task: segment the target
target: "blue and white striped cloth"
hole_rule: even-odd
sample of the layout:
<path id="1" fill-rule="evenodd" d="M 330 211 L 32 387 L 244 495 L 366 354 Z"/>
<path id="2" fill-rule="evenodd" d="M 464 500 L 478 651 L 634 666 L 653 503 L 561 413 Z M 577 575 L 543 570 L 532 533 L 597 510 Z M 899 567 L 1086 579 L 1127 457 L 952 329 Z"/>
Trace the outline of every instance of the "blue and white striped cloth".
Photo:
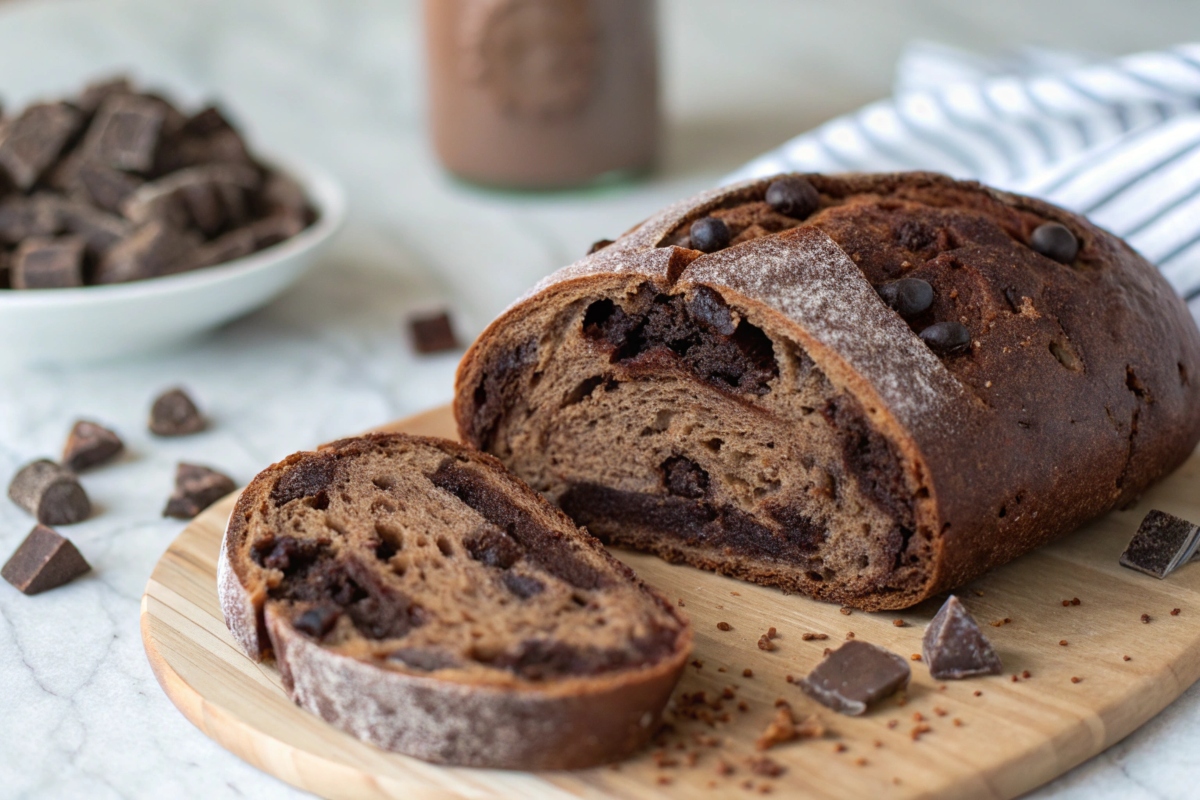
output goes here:
<path id="1" fill-rule="evenodd" d="M 931 169 L 1045 199 L 1080 213 L 1123 238 L 1160 268 L 1200 321 L 1200 43 L 1100 62 L 1054 51 L 1026 50 L 1012 57 L 990 60 L 940 45 L 920 43 L 909 47 L 898 65 L 894 96 L 829 122 L 756 159 L 731 176 L 731 180 L 795 170 L 820 172 Z"/>

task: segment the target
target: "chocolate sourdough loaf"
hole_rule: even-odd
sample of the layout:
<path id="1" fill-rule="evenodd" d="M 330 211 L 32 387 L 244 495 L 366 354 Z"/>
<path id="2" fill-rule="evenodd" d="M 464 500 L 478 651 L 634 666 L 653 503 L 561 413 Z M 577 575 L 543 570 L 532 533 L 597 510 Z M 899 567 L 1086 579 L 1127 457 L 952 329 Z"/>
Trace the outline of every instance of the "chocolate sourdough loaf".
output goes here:
<path id="1" fill-rule="evenodd" d="M 458 374 L 455 411 L 463 441 L 492 454 L 602 539 L 711 570 L 865 609 L 902 608 L 969 580 L 1133 498 L 1186 459 L 1200 437 L 1200 336 L 1185 307 L 1156 270 L 1119 239 L 1061 208 L 934 174 L 783 176 L 715 190 L 673 206 L 541 283 L 491 325 L 467 353 Z"/>
<path id="2" fill-rule="evenodd" d="M 218 583 L 225 619 L 239 644 L 256 660 L 273 651 L 289 694 L 300 705 L 353 735 L 380 747 L 441 763 L 523 769 L 579 768 L 624 757 L 648 741 L 690 653 L 692 633 L 686 618 L 556 509 L 507 472 L 497 460 L 448 441 L 395 434 L 378 434 L 334 443 L 317 451 L 296 454 L 262 472 L 244 491 L 232 515 L 222 547 Z"/>

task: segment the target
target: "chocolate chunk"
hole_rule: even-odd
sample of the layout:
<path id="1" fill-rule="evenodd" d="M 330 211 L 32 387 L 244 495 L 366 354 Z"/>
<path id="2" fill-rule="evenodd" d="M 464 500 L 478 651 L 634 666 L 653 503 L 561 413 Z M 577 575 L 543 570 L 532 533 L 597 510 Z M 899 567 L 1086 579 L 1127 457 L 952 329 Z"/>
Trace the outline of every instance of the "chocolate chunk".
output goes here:
<path id="1" fill-rule="evenodd" d="M 728 246 L 731 239 L 731 233 L 727 225 L 723 220 L 712 217 L 704 217 L 693 222 L 689 231 L 691 245 L 692 249 L 699 250 L 706 253 L 711 253 L 722 249 Z"/>
<path id="2" fill-rule="evenodd" d="M 94 113 L 101 104 L 110 97 L 119 94 L 131 94 L 135 91 L 132 83 L 127 76 L 116 76 L 87 84 L 74 104 L 88 115 Z"/>
<path id="3" fill-rule="evenodd" d="M 87 253 L 95 257 L 100 257 L 118 242 L 131 234 L 135 228 L 128 221 L 77 200 L 54 197 L 47 197 L 45 202 L 57 212 L 59 223 L 64 230 L 77 235 L 85 241 Z"/>
<path id="4" fill-rule="evenodd" d="M 89 499 L 72 471 L 49 460 L 43 459 L 33 462 L 20 469 L 14 477 L 8 488 L 8 495 L 14 502 L 36 518 L 41 524 L 56 525 L 77 523 L 87 518 L 91 511 Z"/>
<path id="5" fill-rule="evenodd" d="M 511 572 L 504 572 L 501 578 L 502 583 L 515 595 L 521 599 L 527 599 L 541 593 L 545 587 L 543 583 L 535 577 Z"/>
<path id="6" fill-rule="evenodd" d="M 135 175 L 100 164 L 79 160 L 64 178 L 65 187 L 71 194 L 100 208 L 110 212 L 119 212 L 122 205 L 145 182 Z"/>
<path id="7" fill-rule="evenodd" d="M 587 255 L 593 254 L 613 244 L 613 240 L 607 239 L 601 239 L 594 242 L 587 251 Z"/>
<path id="8" fill-rule="evenodd" d="M 494 525 L 486 524 L 463 541 L 465 547 L 473 559 L 491 567 L 507 570 L 523 557 L 524 551 L 511 537 Z"/>
<path id="9" fill-rule="evenodd" d="M 151 221 L 137 229 L 133 234 L 114 245 L 104 256 L 99 263 L 94 279 L 97 284 L 119 283 L 164 276 L 184 271 L 191 266 L 191 257 L 200 242 L 200 237 L 193 232 L 181 230 L 159 221 Z"/>
<path id="10" fill-rule="evenodd" d="M 907 318 L 916 316 L 931 308 L 934 298 L 934 291 L 932 287 L 927 281 L 916 278 L 903 278 L 896 281 L 880 285 L 877 290 L 881 298 L 901 316 Z"/>
<path id="11" fill-rule="evenodd" d="M 960 352 L 966 350 L 970 344 L 970 331 L 959 322 L 947 321 L 932 324 L 921 331 L 920 338 L 936 353 L 946 355 Z"/>
<path id="12" fill-rule="evenodd" d="M 55 238 L 33 237 L 22 242 L 15 253 L 12 264 L 12 284 L 14 289 L 48 289 L 78 287 L 83 285 L 83 261 L 85 241 L 77 236 L 64 236 Z"/>
<path id="13" fill-rule="evenodd" d="M 1000 659 L 976 622 L 956 596 L 950 595 L 924 632 L 922 652 L 924 660 L 928 664 L 932 677 L 939 680 L 956 679 L 980 675 L 1001 674 L 1002 666 Z"/>
<path id="14" fill-rule="evenodd" d="M 871 704 L 889 696 L 908 684 L 911 672 L 907 662 L 901 657 L 884 649 L 860 640 L 850 640 L 828 655 L 805 677 L 798 682 L 801 689 L 815 700 L 840 713 L 851 715 L 862 715 Z"/>
<path id="15" fill-rule="evenodd" d="M 30 189 L 44 172 L 55 160 L 80 123 L 81 114 L 65 102 L 31 105 L 19 116 L 7 124 L 0 145 L 0 163 L 8 173 L 14 185 L 23 191 Z"/>
<path id="16" fill-rule="evenodd" d="M 306 224 L 311 221 L 314 215 L 304 190 L 300 183 L 289 176 L 279 173 L 269 174 L 263 184 L 260 199 L 269 214 L 280 214 L 301 219 Z"/>
<path id="17" fill-rule="evenodd" d="M 409 325 L 414 347 L 418 353 L 429 354 L 459 349 L 459 345 L 455 337 L 448 314 L 445 310 L 431 314 L 412 316 L 409 321 Z"/>
<path id="18" fill-rule="evenodd" d="M 103 463 L 112 459 L 122 451 L 124 446 L 119 436 L 111 430 L 92 422 L 81 420 L 75 423 L 65 444 L 62 459 L 62 464 L 73 471 L 78 472 Z"/>
<path id="19" fill-rule="evenodd" d="M 765 201 L 778 213 L 798 219 L 805 219 L 818 209 L 820 201 L 819 193 L 809 180 L 796 176 L 790 176 L 773 181 L 766 190 Z"/>
<path id="20" fill-rule="evenodd" d="M 1059 223 L 1052 222 L 1040 225 L 1032 232 L 1030 240 L 1030 247 L 1037 252 L 1060 263 L 1069 264 L 1073 262 L 1078 254 L 1079 248 L 1079 243 L 1074 234 L 1065 226 Z"/>
<path id="21" fill-rule="evenodd" d="M 72 542 L 49 527 L 39 524 L 30 533 L 0 570 L 0 576 L 25 594 L 32 595 L 61 586 L 90 570 L 89 565 Z"/>
<path id="22" fill-rule="evenodd" d="M 1151 510 L 1144 518 L 1134 536 L 1118 560 L 1121 565 L 1161 579 L 1183 564 L 1191 560 L 1200 546 L 1200 527 L 1188 521 L 1159 510 Z"/>
<path id="23" fill-rule="evenodd" d="M 48 236 L 61 232 L 61 221 L 58 205 L 45 195 L 39 195 L 32 197 L 10 197 L 0 203 L 0 242 L 11 245 L 15 245 L 32 236 Z"/>
<path id="24" fill-rule="evenodd" d="M 144 95 L 113 93 L 100 104 L 82 146 L 89 158 L 114 169 L 137 172 L 147 172 L 153 167 L 155 153 L 166 113 L 165 103 Z"/>
<path id="25" fill-rule="evenodd" d="M 721 335 L 728 336 L 732 335 L 737 327 L 730 309 L 721 296 L 714 290 L 706 286 L 697 286 L 687 304 L 687 310 L 698 320 L 707 325 Z"/>
<path id="26" fill-rule="evenodd" d="M 193 224 L 221 227 L 228 215 L 233 226 L 240 224 L 245 220 L 244 193 L 258 189 L 261 181 L 258 171 L 248 165 L 234 164 L 210 164 L 183 169 L 142 185 L 122 203 L 122 212 L 128 219 L 140 224 L 157 219 L 179 228 Z"/>
<path id="27" fill-rule="evenodd" d="M 709 475 L 700 465 L 682 456 L 674 456 L 667 459 L 660 468 L 663 478 L 663 483 L 669 494 L 686 498 L 699 499 L 707 496 L 709 488 Z"/>
<path id="28" fill-rule="evenodd" d="M 337 608 L 332 606 L 320 606 L 308 609 L 299 614 L 293 622 L 293 627 L 299 631 L 317 639 L 324 637 L 335 625 L 341 615 L 341 611 Z"/>
<path id="29" fill-rule="evenodd" d="M 160 436 L 179 436 L 197 433 L 205 428 L 207 422 L 189 395 L 182 388 L 171 388 L 156 398 L 152 406 L 149 423 L 149 431 Z"/>
<path id="30" fill-rule="evenodd" d="M 230 477 L 207 467 L 186 463 L 179 463 L 176 470 L 175 487 L 163 512 L 164 516 L 182 519 L 190 519 L 236 489 L 236 484 Z"/>

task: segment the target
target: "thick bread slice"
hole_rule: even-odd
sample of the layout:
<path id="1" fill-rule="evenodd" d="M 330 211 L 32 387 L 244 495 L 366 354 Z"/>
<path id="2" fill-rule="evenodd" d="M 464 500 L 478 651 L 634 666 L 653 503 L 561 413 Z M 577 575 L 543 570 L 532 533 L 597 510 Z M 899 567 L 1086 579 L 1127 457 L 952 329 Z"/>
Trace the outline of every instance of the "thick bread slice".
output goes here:
<path id="1" fill-rule="evenodd" d="M 463 441 L 491 453 L 600 538 L 712 570 L 865 609 L 902 608 L 960 584 L 1130 500 L 1185 460 L 1200 438 L 1200 334 L 1182 302 L 1156 270 L 1120 240 L 1075 215 L 1044 203 L 925 172 L 886 175 L 790 176 L 810 182 L 816 209 L 802 219 L 786 216 L 765 200 L 773 178 L 713 191 L 668 208 L 594 254 L 547 278 L 494 322 L 470 348 L 458 371 L 455 413 Z M 903 317 L 880 297 L 880 288 L 900 278 L 920 278 L 933 288 L 932 304 Z M 722 219 L 731 243 L 708 254 L 692 248 L 691 224 L 704 216 Z M 1080 244 L 1058 262 L 1033 247 L 1034 230 L 1050 230 Z M 933 350 L 920 335 L 935 325 L 969 335 L 962 351 Z"/>
<path id="2" fill-rule="evenodd" d="M 355 736 L 380 747 L 440 763 L 520 769 L 571 769 L 623 758 L 648 742 L 691 651 L 692 631 L 685 617 L 555 508 L 506 471 L 496 459 L 445 440 L 394 434 L 378 434 L 331 443 L 315 452 L 298 453 L 261 472 L 244 491 L 229 522 L 219 563 L 219 590 L 226 621 L 241 647 L 256 660 L 273 651 L 288 692 L 298 704 Z"/>

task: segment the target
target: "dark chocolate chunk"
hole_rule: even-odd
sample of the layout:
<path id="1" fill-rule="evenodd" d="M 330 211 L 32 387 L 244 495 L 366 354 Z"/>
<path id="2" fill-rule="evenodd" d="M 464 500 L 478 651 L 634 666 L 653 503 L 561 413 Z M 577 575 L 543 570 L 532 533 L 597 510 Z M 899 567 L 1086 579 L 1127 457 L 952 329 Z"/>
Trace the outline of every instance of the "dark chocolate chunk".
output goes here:
<path id="1" fill-rule="evenodd" d="M 144 95 L 113 93 L 101 103 L 89 128 L 83 147 L 89 158 L 114 169 L 137 172 L 147 172 L 153 167 L 155 153 L 166 114 L 165 103 Z"/>
<path id="2" fill-rule="evenodd" d="M 123 204 L 144 182 L 136 176 L 101 164 L 81 161 L 67 180 L 67 187 L 73 195 L 109 212 L 119 212 Z"/>
<path id="3" fill-rule="evenodd" d="M 1161 579 L 1183 564 L 1191 560 L 1200 546 L 1200 527 L 1188 521 L 1159 510 L 1151 510 L 1144 518 L 1134 536 L 1118 561 L 1121 565 Z"/>
<path id="4" fill-rule="evenodd" d="M 527 599 L 541 593 L 545 587 L 543 583 L 535 577 L 512 572 L 505 572 L 500 579 L 512 593 L 521 599 Z"/>
<path id="5" fill-rule="evenodd" d="M 488 566 L 506 570 L 515 564 L 524 554 L 523 548 L 503 531 L 494 525 L 486 524 L 463 541 L 471 558 Z"/>
<path id="6" fill-rule="evenodd" d="M 1078 254 L 1079 248 L 1079 242 L 1073 233 L 1065 226 L 1059 223 L 1052 222 L 1040 225 L 1031 233 L 1030 244 L 1031 248 L 1040 254 L 1065 265 L 1073 262 Z"/>
<path id="7" fill-rule="evenodd" d="M 91 83 L 86 86 L 75 101 L 75 105 L 88 114 L 94 113 L 101 104 L 110 97 L 119 94 L 131 94 L 135 91 L 132 83 L 127 76 L 116 76 Z"/>
<path id="8" fill-rule="evenodd" d="M 932 324 L 921 331 L 920 338 L 937 354 L 952 354 L 966 350 L 970 344 L 970 331 L 959 322 L 947 321 Z"/>
<path id="9" fill-rule="evenodd" d="M 884 649 L 860 640 L 850 640 L 828 655 L 805 677 L 798 682 L 801 689 L 815 700 L 840 713 L 860 716 L 872 704 L 891 695 L 908 684 L 911 672 L 907 662 L 901 657 Z"/>
<path id="10" fill-rule="evenodd" d="M 607 239 L 601 239 L 594 242 L 590 247 L 587 252 L 588 255 L 594 254 L 600 250 L 605 248 L 614 243 L 613 240 Z"/>
<path id="11" fill-rule="evenodd" d="M 448 313 L 443 310 L 432 314 L 415 315 L 410 318 L 409 323 L 414 347 L 419 354 L 430 354 L 459 349 L 459 345 L 453 331 Z"/>
<path id="12" fill-rule="evenodd" d="M 77 523 L 87 518 L 91 511 L 90 501 L 74 473 L 50 460 L 43 459 L 32 462 L 19 470 L 9 485 L 8 494 L 13 501 L 32 515 L 42 524 L 57 525 Z"/>
<path id="13" fill-rule="evenodd" d="M 696 286 L 687 304 L 687 310 L 699 321 L 707 325 L 721 335 L 730 336 L 736 331 L 736 326 L 731 310 L 722 297 L 714 290 L 706 286 Z"/>
<path id="14" fill-rule="evenodd" d="M 47 197 L 46 202 L 56 210 L 59 222 L 63 230 L 76 234 L 84 240 L 88 254 L 99 258 L 118 242 L 131 234 L 135 227 L 126 220 L 77 200 Z"/>
<path id="15" fill-rule="evenodd" d="M 182 388 L 172 388 L 159 395 L 153 402 L 149 422 L 149 431 L 160 436 L 179 436 L 197 433 L 205 428 L 207 422 L 189 395 Z"/>
<path id="16" fill-rule="evenodd" d="M 65 444 L 62 457 L 62 464 L 73 471 L 78 472 L 103 463 L 112 459 L 122 451 L 124 446 L 120 438 L 114 431 L 92 422 L 81 420 L 75 423 Z"/>
<path id="17" fill-rule="evenodd" d="M 61 232 L 62 226 L 58 205 L 45 195 L 36 195 L 32 197 L 21 196 L 6 198 L 0 205 L 0 242 L 11 245 L 20 244 L 24 239 L 34 236 L 48 236 Z"/>
<path id="18" fill-rule="evenodd" d="M 188 269 L 191 265 L 191 257 L 200 242 L 199 235 L 191 231 L 184 231 L 159 221 L 151 221 L 140 227 L 129 236 L 113 246 L 99 262 L 94 279 L 96 284 L 111 284 L 171 275 Z"/>
<path id="19" fill-rule="evenodd" d="M 186 463 L 179 463 L 177 467 L 174 490 L 163 512 L 164 516 L 182 519 L 190 519 L 236 489 L 236 484 L 230 477 L 207 467 Z"/>
<path id="20" fill-rule="evenodd" d="M 29 290 L 79 287 L 83 285 L 83 261 L 85 241 L 79 236 L 64 236 L 60 237 L 32 237 L 22 242 L 15 253 L 11 267 L 13 288 Z"/>
<path id="21" fill-rule="evenodd" d="M 766 191 L 765 200 L 778 213 L 798 219 L 805 219 L 818 209 L 820 201 L 819 193 L 809 180 L 796 176 L 777 179 L 771 183 Z"/>
<path id="22" fill-rule="evenodd" d="M 0 576 L 25 594 L 32 595 L 61 586 L 90 570 L 89 565 L 72 542 L 49 527 L 39 524 L 30 533 L 0 570 Z"/>
<path id="23" fill-rule="evenodd" d="M 244 193 L 258 189 L 261 181 L 258 171 L 248 165 L 238 164 L 209 164 L 183 169 L 142 185 L 122 203 L 121 210 L 126 217 L 138 224 L 155 220 L 162 221 L 176 227 L 185 227 L 192 224 L 220 227 L 228 219 L 235 226 L 245 221 Z"/>
<path id="24" fill-rule="evenodd" d="M 704 217 L 693 222 L 689 231 L 691 248 L 707 253 L 712 253 L 727 247 L 731 239 L 731 233 L 727 225 L 723 220 L 712 217 Z"/>
<path id="25" fill-rule="evenodd" d="M 318 606 L 306 610 L 299 614 L 293 622 L 293 626 L 301 632 L 318 639 L 324 637 L 334 626 L 341 615 L 340 609 L 332 606 Z"/>
<path id="26" fill-rule="evenodd" d="M 956 679 L 980 675 L 1000 674 L 1002 670 L 1001 660 L 975 621 L 956 596 L 950 595 L 928 626 L 923 637 L 923 658 L 929 667 L 932 677 L 939 680 Z"/>
<path id="27" fill-rule="evenodd" d="M 30 189 L 46 169 L 52 165 L 67 142 L 75 132 L 81 120 L 80 112 L 65 102 L 32 105 L 8 124 L 0 141 L 0 163 L 8 173 L 14 185 L 23 191 Z"/>
<path id="28" fill-rule="evenodd" d="M 931 308 L 934 298 L 934 291 L 932 287 L 927 281 L 917 278 L 903 278 L 892 282 L 880 285 L 877 290 L 882 299 L 902 317 L 907 318 L 916 316 Z"/>
<path id="29" fill-rule="evenodd" d="M 673 456 L 664 461 L 660 468 L 664 485 L 668 493 L 672 495 L 694 499 L 700 499 L 708 495 L 710 478 L 707 472 L 698 464 L 683 456 Z"/>

